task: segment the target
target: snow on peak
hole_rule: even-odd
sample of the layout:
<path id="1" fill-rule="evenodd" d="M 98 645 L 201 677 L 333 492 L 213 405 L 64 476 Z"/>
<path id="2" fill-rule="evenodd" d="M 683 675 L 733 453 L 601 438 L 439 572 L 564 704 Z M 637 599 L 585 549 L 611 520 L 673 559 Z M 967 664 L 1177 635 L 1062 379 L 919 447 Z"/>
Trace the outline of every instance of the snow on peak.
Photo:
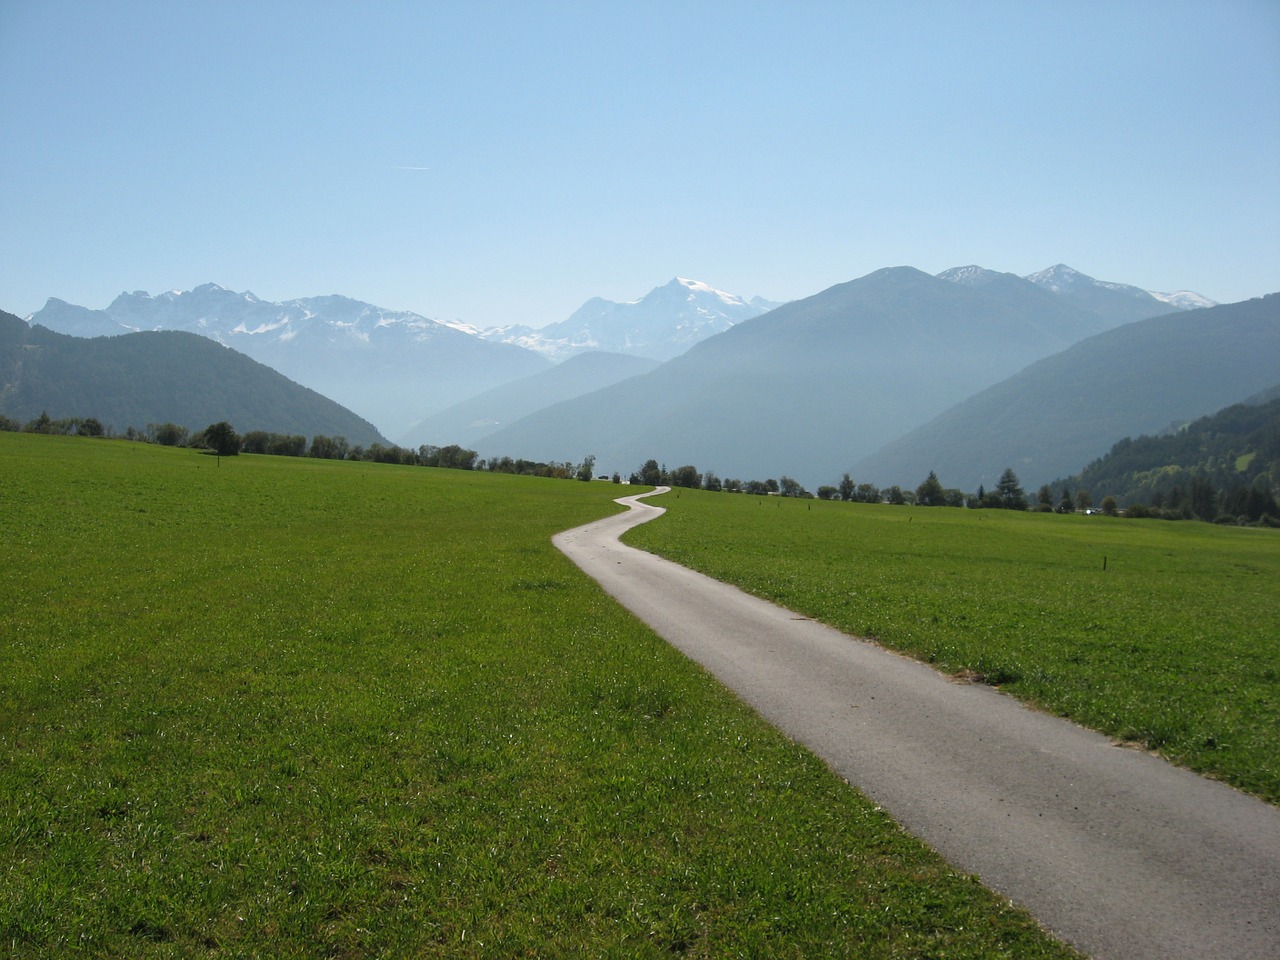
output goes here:
<path id="1" fill-rule="evenodd" d="M 695 343 L 778 305 L 758 298 L 750 302 L 700 281 L 677 276 L 637 299 L 617 302 L 594 296 L 567 319 L 535 330 L 518 325 L 485 329 L 481 334 L 485 339 L 513 343 L 537 351 L 557 361 L 593 349 L 666 360 L 683 352 Z"/>
<path id="2" fill-rule="evenodd" d="M 1073 268 L 1061 263 L 1045 269 L 1028 275 L 1024 278 L 1031 282 L 1056 292 L 1060 291 L 1065 287 L 1091 279 Z"/>
<path id="3" fill-rule="evenodd" d="M 723 303 L 734 306 L 745 305 L 745 301 L 739 297 L 711 286 L 703 282 L 687 278 L 676 277 L 674 281 L 695 294 L 703 294 L 714 297 Z"/>
<path id="4" fill-rule="evenodd" d="M 982 286 L 997 278 L 1000 274 L 977 265 L 969 265 L 958 267 L 954 267 L 937 274 L 936 278 L 967 286 L 974 287 Z"/>
<path id="5" fill-rule="evenodd" d="M 1168 293 L 1149 291 L 1152 296 L 1179 309 L 1195 309 L 1216 306 L 1217 302 L 1192 291 L 1180 290 Z"/>

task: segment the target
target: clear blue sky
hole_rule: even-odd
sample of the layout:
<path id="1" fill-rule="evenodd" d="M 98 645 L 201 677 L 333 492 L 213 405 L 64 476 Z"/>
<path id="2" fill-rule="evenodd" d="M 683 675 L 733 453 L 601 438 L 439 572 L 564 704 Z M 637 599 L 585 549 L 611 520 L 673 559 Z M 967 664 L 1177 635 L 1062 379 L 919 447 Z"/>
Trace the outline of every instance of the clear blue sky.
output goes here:
<path id="1" fill-rule="evenodd" d="M 1024 274 L 1063 261 L 1093 276 L 1160 290 L 1190 288 L 1223 302 L 1280 290 L 1280 4 L 1273 0 L 828 3 L 676 2 L 283 2 L 0 0 L 0 308 L 26 316 L 51 296 L 100 308 L 122 291 L 185 289 L 210 281 L 274 300 L 331 293 L 479 325 L 560 321 L 592 295 L 629 300 L 680 274 L 747 296 L 795 299 L 885 266 L 909 264 L 931 272 L 969 263 Z"/>

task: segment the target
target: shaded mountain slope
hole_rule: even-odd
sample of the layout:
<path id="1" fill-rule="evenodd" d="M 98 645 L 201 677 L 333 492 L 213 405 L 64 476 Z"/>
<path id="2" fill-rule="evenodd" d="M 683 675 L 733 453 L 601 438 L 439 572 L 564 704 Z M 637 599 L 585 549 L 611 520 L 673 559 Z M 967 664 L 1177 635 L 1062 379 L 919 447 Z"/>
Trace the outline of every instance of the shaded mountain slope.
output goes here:
<path id="1" fill-rule="evenodd" d="M 145 332 L 120 336 L 87 338 L 68 336 L 28 324 L 14 315 L 0 313 L 0 412 L 21 422 L 46 412 L 54 419 L 90 416 L 121 432 L 131 426 L 143 429 L 150 423 L 172 422 L 196 431 L 222 419 L 231 422 L 239 431 L 262 430 L 286 434 L 342 436 L 359 445 L 385 441 L 373 425 L 338 404 L 246 356 L 198 335 L 175 331 Z"/>
<path id="2" fill-rule="evenodd" d="M 547 407 L 653 370 L 659 362 L 636 356 L 599 352 L 577 354 L 550 369 L 492 389 L 419 422 L 400 441 L 405 446 L 458 444 L 471 449 L 486 436 L 507 425 Z"/>
<path id="3" fill-rule="evenodd" d="M 855 464 L 855 477 L 882 485 L 916 485 L 933 469 L 945 485 L 973 491 L 980 484 L 993 486 L 1005 467 L 1012 466 L 1028 488 L 1075 473 L 1122 437 L 1156 433 L 1171 425 L 1209 414 L 1274 384 L 1280 369 L 1280 294 L 1144 320 L 1101 333 L 1040 361 L 968 399 Z"/>

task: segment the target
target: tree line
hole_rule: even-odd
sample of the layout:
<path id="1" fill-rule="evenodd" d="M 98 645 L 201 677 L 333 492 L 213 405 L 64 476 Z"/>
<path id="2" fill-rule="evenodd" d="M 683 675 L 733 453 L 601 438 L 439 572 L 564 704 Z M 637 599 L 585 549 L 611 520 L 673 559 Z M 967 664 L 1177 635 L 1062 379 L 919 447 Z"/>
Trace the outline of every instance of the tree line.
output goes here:
<path id="1" fill-rule="evenodd" d="M 651 458 L 628 477 L 631 484 L 701 489 L 716 492 L 914 506 L 1013 510 L 1062 513 L 1095 513 L 1091 492 L 1081 485 L 1073 491 L 1069 480 L 1041 486 L 1032 500 L 1024 491 L 1013 468 L 1006 468 L 993 490 L 980 485 L 975 493 L 944 487 L 934 470 L 913 490 L 894 485 L 882 489 L 871 483 L 856 483 L 847 472 L 837 485 L 819 485 L 815 495 L 790 476 L 760 480 L 721 479 L 715 472 L 687 464 L 671 469 Z M 595 456 L 587 456 L 581 463 L 533 461 L 506 456 L 482 459 L 477 452 L 457 445 L 422 445 L 416 449 L 375 443 L 367 447 L 351 444 L 343 437 L 288 435 L 258 430 L 239 435 L 229 422 L 221 421 L 196 432 L 172 423 L 148 424 L 144 431 L 129 426 L 122 439 L 209 450 L 220 457 L 244 453 L 374 462 L 582 480 L 594 479 Z M 1245 466 L 1254 465 L 1248 484 L 1240 479 L 1243 469 L 1234 470 L 1235 482 L 1229 485 L 1215 484 L 1208 469 L 1164 468 L 1163 478 L 1177 478 L 1171 485 L 1152 482 L 1144 497 L 1132 496 L 1123 511 L 1115 494 L 1103 496 L 1096 513 L 1134 518 L 1193 519 L 1222 523 L 1280 526 L 1280 508 L 1273 491 L 1272 470 L 1258 469 L 1263 463 L 1280 462 L 1280 423 L 1264 419 L 1263 425 L 1251 439 L 1261 439 Z M 23 425 L 0 414 L 0 430 L 97 437 L 116 436 L 96 418 L 53 419 L 44 413 Z M 1146 437 L 1118 442 L 1106 459 L 1092 463 L 1081 476 L 1098 471 L 1104 462 L 1128 464 L 1155 441 Z M 1122 469 L 1120 473 L 1132 477 L 1136 471 Z M 1242 417 L 1237 407 L 1228 412 Z M 622 482 L 615 471 L 612 482 Z"/>
<path id="2" fill-rule="evenodd" d="M 670 469 L 651 459 L 630 476 L 630 483 L 704 489 L 710 491 L 868 503 L 978 509 L 1000 509 L 1064 514 L 1095 513 L 1114 517 L 1206 520 L 1221 523 L 1280 526 L 1280 508 L 1266 483 L 1237 484 L 1227 489 L 1217 489 L 1204 475 L 1193 477 L 1186 490 L 1176 484 L 1167 494 L 1156 492 L 1149 503 L 1133 502 L 1122 508 L 1117 497 L 1108 494 L 1095 506 L 1090 489 L 1063 481 L 1042 485 L 1032 498 L 1023 488 L 1015 471 L 1007 467 L 992 490 L 980 485 L 975 493 L 944 486 L 933 470 L 913 491 L 896 485 L 881 488 L 869 483 L 856 483 L 846 472 L 838 485 L 819 485 L 815 495 L 791 478 L 756 480 L 721 479 L 712 471 L 701 472 L 692 464 Z"/>
<path id="3" fill-rule="evenodd" d="M 422 445 L 415 449 L 377 443 L 366 446 L 354 445 L 341 436 L 286 434 L 257 430 L 239 434 L 228 421 L 220 421 L 195 431 L 171 422 L 148 424 L 144 430 L 131 426 L 119 435 L 94 418 L 72 418 L 54 419 L 44 413 L 24 424 L 0 414 L 0 431 L 37 433 L 55 435 L 102 437 L 209 451 L 220 457 L 254 454 L 372 462 L 492 472 L 565 479 L 591 480 L 594 476 L 595 456 L 588 456 L 581 463 L 532 460 L 505 456 L 482 460 L 477 452 L 458 445 Z M 622 479 L 615 473 L 614 483 Z"/>

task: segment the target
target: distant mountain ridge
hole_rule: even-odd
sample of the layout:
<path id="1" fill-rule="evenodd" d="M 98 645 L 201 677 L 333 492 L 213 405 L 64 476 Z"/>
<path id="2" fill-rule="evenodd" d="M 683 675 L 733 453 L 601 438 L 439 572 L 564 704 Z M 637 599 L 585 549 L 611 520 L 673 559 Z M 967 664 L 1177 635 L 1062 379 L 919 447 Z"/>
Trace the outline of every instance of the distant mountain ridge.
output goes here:
<path id="1" fill-rule="evenodd" d="M 1064 264 L 1059 264 L 1020 278 L 1049 292 L 1068 299 L 1099 315 L 1109 327 L 1177 310 L 1195 309 L 1217 305 L 1215 301 L 1191 291 L 1164 293 L 1147 291 L 1133 285 L 1096 280 Z M 948 269 L 938 274 L 938 278 L 973 286 L 982 286 L 994 282 L 1006 282 L 1017 275 L 997 272 L 973 265 Z"/>
<path id="2" fill-rule="evenodd" d="M 238 293 L 209 282 L 188 292 L 173 291 L 153 296 L 143 291 L 121 294 L 104 310 L 92 310 L 52 298 L 29 321 L 72 336 L 103 336 L 139 331 L 176 330 L 201 335 L 233 348 L 338 401 L 377 424 L 385 432 L 397 435 L 423 416 L 493 386 L 545 369 L 551 364 L 538 354 L 507 344 L 487 342 L 461 329 L 405 311 L 391 311 L 340 295 L 302 298 L 279 303 L 261 300 L 249 292 Z"/>
<path id="3" fill-rule="evenodd" d="M 780 305 L 757 297 L 749 301 L 695 280 L 677 277 L 636 300 L 619 303 L 598 297 L 592 298 L 565 320 L 539 328 L 516 325 L 477 331 L 485 339 L 520 345 L 559 361 L 586 351 L 614 352 L 658 360 L 672 359 L 698 342 L 730 328 L 737 323 L 763 313 Z"/>
<path id="4" fill-rule="evenodd" d="M 149 331 L 110 337 L 83 338 L 57 333 L 0 311 L 0 412 L 22 423 L 47 412 L 52 419 L 93 418 L 122 432 L 131 426 L 143 430 L 150 424 L 172 422 L 194 431 L 225 419 L 242 432 L 257 430 L 291 435 L 344 437 L 355 446 L 387 442 L 374 426 L 349 410 L 240 353 L 197 335 L 180 331 Z"/>

